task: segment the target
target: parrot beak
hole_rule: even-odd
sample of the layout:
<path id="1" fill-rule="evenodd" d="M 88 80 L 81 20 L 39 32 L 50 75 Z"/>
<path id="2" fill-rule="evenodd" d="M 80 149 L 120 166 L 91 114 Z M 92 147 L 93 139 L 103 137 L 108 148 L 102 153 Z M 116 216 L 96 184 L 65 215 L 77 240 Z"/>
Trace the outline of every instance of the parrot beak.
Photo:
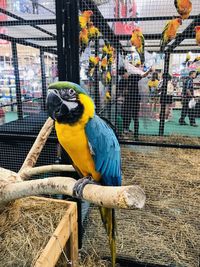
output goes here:
<path id="1" fill-rule="evenodd" d="M 48 92 L 46 102 L 48 113 L 50 117 L 54 120 L 56 120 L 56 114 L 59 113 L 61 107 L 63 102 L 62 101 L 58 94 L 57 94 L 55 90 L 48 90 Z"/>
<path id="2" fill-rule="evenodd" d="M 79 105 L 75 97 L 74 99 L 66 100 L 62 99 L 58 91 L 53 89 L 49 89 L 48 91 L 46 103 L 49 116 L 54 120 L 55 120 L 60 123 L 70 123 L 76 121 L 76 117 L 77 113 L 79 116 L 79 111 L 81 115 L 82 113 L 82 108 L 79 110 L 77 110 L 77 108 L 79 109 Z"/>

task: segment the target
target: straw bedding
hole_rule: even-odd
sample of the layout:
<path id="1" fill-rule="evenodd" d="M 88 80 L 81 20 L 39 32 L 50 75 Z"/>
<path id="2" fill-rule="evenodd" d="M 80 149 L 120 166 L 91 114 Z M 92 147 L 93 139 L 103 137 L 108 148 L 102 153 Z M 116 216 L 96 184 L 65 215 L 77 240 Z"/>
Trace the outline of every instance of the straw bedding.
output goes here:
<path id="1" fill-rule="evenodd" d="M 174 144 L 187 145 L 191 145 L 200 146 L 200 138 L 198 137 L 193 137 L 193 138 L 180 135 L 174 134 L 172 134 L 168 136 L 141 136 L 140 139 L 141 141 L 148 142 L 159 143 L 164 144 L 162 143 Z M 130 141 L 131 140 L 133 140 L 129 134 Z"/>
<path id="2" fill-rule="evenodd" d="M 131 146 L 124 146 L 122 150 L 123 185 L 137 184 L 141 186 L 145 191 L 147 198 L 145 208 L 141 210 L 119 210 L 116 212 L 117 222 L 117 251 L 119 256 L 127 257 L 137 261 L 170 266 L 185 267 L 199 267 L 200 243 L 200 226 L 199 222 L 200 214 L 200 150 L 194 150 L 178 149 Z M 19 200 L 15 202 L 14 206 L 7 207 L 0 217 L 0 251 L 1 267 L 32 266 L 45 246 L 65 212 L 67 206 L 49 202 L 35 202 L 28 198 L 25 200 Z M 80 267 L 109 267 L 109 262 L 99 259 L 109 254 L 108 241 L 100 219 L 98 208 L 91 206 L 89 214 L 85 224 L 85 233 L 83 241 L 83 248 L 80 254 Z M 56 266 L 61 267 L 66 263 L 63 257 Z"/>
<path id="3" fill-rule="evenodd" d="M 41 200 L 35 200 L 32 198 L 27 198 L 15 201 L 15 203 L 6 208 L 0 215 L 0 267 L 18 267 L 25 266 L 29 267 L 34 265 L 35 262 L 41 253 L 42 250 L 46 245 L 67 209 L 67 205 L 49 201 Z"/>
<path id="4" fill-rule="evenodd" d="M 117 225 L 118 227 L 117 248 L 118 255 L 126 256 L 137 261 L 170 266 L 199 267 L 200 243 L 200 226 L 199 222 L 200 216 L 200 150 L 190 150 L 163 148 L 147 148 L 126 146 L 122 149 L 123 163 L 123 185 L 138 184 L 145 190 L 147 198 L 145 209 L 128 211 L 124 210 L 117 211 Z M 92 251 L 101 256 L 110 255 L 105 232 L 101 224 L 99 213 L 97 208 L 91 208 L 88 220 L 86 223 L 86 231 L 84 241 L 84 249 L 88 251 Z"/>
<path id="5" fill-rule="evenodd" d="M 167 144 L 174 144 L 185 145 L 189 145 L 200 146 L 200 137 L 189 137 L 176 134 L 170 134 L 172 135 L 160 136 L 154 135 L 156 136 L 148 135 L 140 135 L 139 137 L 139 141 L 144 142 L 150 143 Z M 134 136 L 133 133 L 129 132 L 131 133 L 123 134 L 120 137 L 121 140 L 125 141 L 129 141 L 129 142 L 134 140 Z"/>

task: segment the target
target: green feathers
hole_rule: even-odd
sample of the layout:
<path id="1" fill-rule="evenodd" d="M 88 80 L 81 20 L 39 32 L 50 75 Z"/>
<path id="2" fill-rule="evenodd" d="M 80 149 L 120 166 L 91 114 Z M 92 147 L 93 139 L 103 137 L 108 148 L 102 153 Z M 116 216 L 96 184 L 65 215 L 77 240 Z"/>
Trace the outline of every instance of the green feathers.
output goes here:
<path id="1" fill-rule="evenodd" d="M 50 89 L 58 89 L 56 90 L 71 88 L 75 90 L 78 94 L 84 94 L 88 95 L 86 91 L 78 85 L 74 83 L 66 81 L 60 81 L 58 82 L 57 82 L 50 84 L 51 85 L 47 88 Z"/>

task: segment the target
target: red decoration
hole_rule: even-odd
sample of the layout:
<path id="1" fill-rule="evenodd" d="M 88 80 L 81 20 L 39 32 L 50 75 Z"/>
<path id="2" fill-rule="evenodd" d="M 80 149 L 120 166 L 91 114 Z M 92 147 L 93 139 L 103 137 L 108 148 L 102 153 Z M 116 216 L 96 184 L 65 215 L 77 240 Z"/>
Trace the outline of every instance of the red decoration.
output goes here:
<path id="1" fill-rule="evenodd" d="M 136 17 L 137 13 L 137 7 L 135 1 L 136 0 L 132 0 L 131 3 L 129 1 L 125 0 L 116 0 L 115 17 L 116 18 L 123 18 Z M 126 34 L 128 35 L 132 33 L 132 31 L 136 24 L 134 23 L 136 22 L 115 22 L 114 24 L 114 28 L 115 34 Z"/>

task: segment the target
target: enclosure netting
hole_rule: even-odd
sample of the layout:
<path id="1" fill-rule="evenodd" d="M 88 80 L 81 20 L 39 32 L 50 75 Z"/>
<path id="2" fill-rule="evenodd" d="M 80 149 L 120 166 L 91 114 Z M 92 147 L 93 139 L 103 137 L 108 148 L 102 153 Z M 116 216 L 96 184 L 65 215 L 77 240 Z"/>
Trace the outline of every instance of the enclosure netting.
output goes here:
<path id="1" fill-rule="evenodd" d="M 80 29 L 80 35 L 86 33 L 86 40 L 80 39 L 80 85 L 85 88 L 94 100 L 97 114 L 110 121 L 121 141 L 132 141 L 190 145 L 199 146 L 200 127 L 200 65 L 198 27 L 200 23 L 200 0 L 192 0 L 192 9 L 189 17 L 180 20 L 178 11 L 173 1 L 155 0 L 109 0 L 99 1 L 80 0 L 80 17 L 84 11 L 91 10 L 91 16 L 87 24 Z M 200 245 L 199 228 L 199 150 L 183 150 L 179 149 L 132 146 L 122 146 L 122 168 L 124 185 L 137 184 L 143 188 L 147 197 L 145 208 L 141 210 L 125 211 L 121 210 L 116 212 L 118 229 L 117 246 L 118 255 L 142 262 L 171 266 L 199 266 L 199 249 Z M 55 1 L 3 0 L 0 4 L 0 144 L 1 153 L 0 166 L 18 172 L 35 138 L 48 116 L 45 107 L 46 90 L 49 84 L 58 80 L 57 61 L 57 42 Z M 106 234 L 102 226 L 97 207 L 92 206 L 83 210 L 84 228 L 83 249 L 88 255 L 109 256 Z M 41 155 L 37 165 L 53 164 L 59 156 L 54 131 Z M 173 19 L 176 31 L 169 34 L 169 41 L 162 42 L 164 25 Z M 194 70 L 196 76 L 190 79 L 190 96 L 186 95 L 185 87 L 188 82 L 188 75 Z"/>
<path id="2" fill-rule="evenodd" d="M 192 1 L 192 10 L 188 19 L 179 20 L 180 16 L 173 1 L 106 1 L 102 4 L 92 5 L 90 0 L 84 7 L 93 8 L 93 14 L 90 18 L 100 32 L 99 38 L 90 37 L 86 49 L 83 43 L 80 55 L 81 67 L 81 81 L 94 97 L 98 112 L 113 122 L 121 139 L 131 141 L 138 140 L 146 142 L 154 142 L 185 143 L 198 142 L 199 129 L 193 126 L 199 123 L 199 98 L 200 94 L 199 87 L 199 78 L 198 43 L 195 37 L 195 28 L 199 23 L 199 13 L 200 9 L 198 1 Z M 190 98 L 194 98 L 196 105 L 188 107 L 189 98 L 185 99 L 185 87 L 190 71 L 196 71 L 196 77 L 192 80 L 194 89 Z M 173 34 L 164 29 L 167 22 L 170 28 L 176 24 Z M 159 139 L 158 135 L 165 137 Z M 90 26 L 87 29 L 90 34 Z M 98 64 L 94 64 L 95 58 Z"/>
<path id="3" fill-rule="evenodd" d="M 55 16 L 55 0 L 44 2 L 40 1 L 8 1 L 4 0 L 0 2 L 0 98 L 0 128 L 1 140 L 0 142 L 1 150 L 4 155 L 0 160 L 0 166 L 18 171 L 35 138 L 48 116 L 45 110 L 45 102 L 47 85 L 57 80 L 57 50 Z M 57 155 L 55 145 L 50 144 L 45 149 L 40 158 L 39 164 L 54 163 Z M 21 135 L 23 138 L 19 139 Z"/>
<path id="4" fill-rule="evenodd" d="M 156 264 L 159 266 L 199 266 L 199 248 L 200 242 L 199 213 L 199 181 L 198 174 L 200 170 L 198 164 L 199 151 L 183 150 L 179 149 L 146 147 L 134 146 L 122 146 L 122 163 L 123 185 L 128 185 L 137 184 L 143 188 L 147 198 L 144 209 L 131 211 L 123 210 L 116 210 L 117 230 L 117 253 L 119 258 L 122 257 L 126 258 L 133 262 L 142 262 L 147 264 Z M 83 241 L 83 250 L 99 256 L 109 256 L 109 249 L 106 234 L 101 222 L 98 208 L 92 207 L 85 222 L 85 233 Z"/>
<path id="5" fill-rule="evenodd" d="M 198 1 L 192 1 L 192 10 L 188 19 L 179 20 L 179 15 L 173 1 L 155 1 L 106 1 L 102 4 L 95 1 L 98 5 L 88 4 L 88 10 L 92 7 L 93 15 L 90 19 L 100 32 L 99 37 L 90 41 L 84 51 L 80 53 L 81 73 L 81 81 L 90 92 L 94 99 L 99 115 L 108 119 L 114 125 L 120 140 L 131 141 L 190 144 L 199 145 L 199 128 L 194 126 L 199 123 L 199 77 L 198 44 L 195 38 L 195 28 L 199 23 L 200 5 Z M 199 266 L 199 244 L 200 240 L 198 219 L 199 215 L 198 193 L 199 177 L 199 151 L 135 146 L 122 146 L 122 169 L 124 185 L 137 184 L 143 188 L 148 198 L 144 209 L 131 211 L 117 211 L 117 249 L 118 257 L 126 257 L 135 261 L 168 266 Z M 109 250 L 107 238 L 101 222 L 98 208 L 91 206 L 85 224 L 85 233 L 83 241 L 83 249 L 101 256 L 109 255 Z M 171 34 L 162 32 L 167 22 L 171 24 L 178 23 L 176 36 L 166 41 L 166 35 Z M 186 97 L 185 89 L 190 71 L 196 71 L 195 75 L 190 80 L 193 85 L 190 89 L 191 95 Z M 195 99 L 196 105 L 189 107 L 189 101 Z M 94 64 L 96 57 L 98 64 Z"/>

